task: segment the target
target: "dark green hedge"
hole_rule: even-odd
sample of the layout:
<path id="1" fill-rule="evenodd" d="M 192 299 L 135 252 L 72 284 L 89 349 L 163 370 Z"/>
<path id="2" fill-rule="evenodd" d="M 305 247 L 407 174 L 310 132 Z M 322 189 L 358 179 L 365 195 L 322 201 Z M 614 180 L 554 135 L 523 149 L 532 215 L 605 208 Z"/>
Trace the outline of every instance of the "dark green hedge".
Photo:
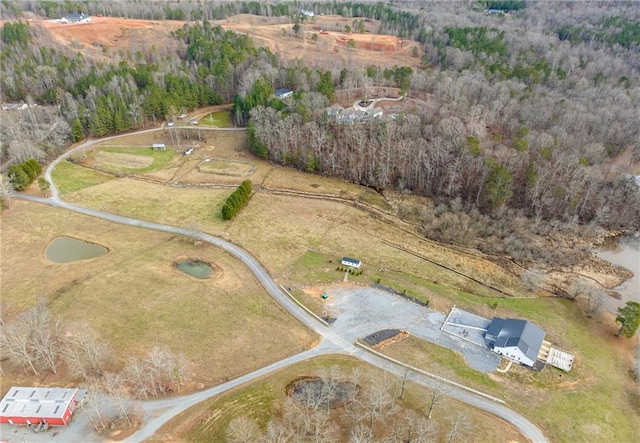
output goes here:
<path id="1" fill-rule="evenodd" d="M 252 184 L 250 180 L 245 180 L 227 199 L 222 208 L 222 216 L 224 220 L 230 220 L 236 216 L 241 209 L 245 206 L 249 199 L 252 189 Z"/>

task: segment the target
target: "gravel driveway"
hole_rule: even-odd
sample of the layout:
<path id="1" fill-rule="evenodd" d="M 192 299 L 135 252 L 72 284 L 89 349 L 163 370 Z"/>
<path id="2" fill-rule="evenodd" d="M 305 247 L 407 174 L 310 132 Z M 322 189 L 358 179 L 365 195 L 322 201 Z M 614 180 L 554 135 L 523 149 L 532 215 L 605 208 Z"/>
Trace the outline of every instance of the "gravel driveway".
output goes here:
<path id="1" fill-rule="evenodd" d="M 494 372 L 498 366 L 499 357 L 487 349 L 482 348 L 450 334 L 440 331 L 447 315 L 440 312 L 423 307 L 402 298 L 378 289 L 367 287 L 336 287 L 326 291 L 329 297 L 324 303 L 331 316 L 338 318 L 332 325 L 332 329 L 339 335 L 348 340 L 353 341 L 383 329 L 399 329 L 404 330 L 417 337 L 458 352 L 462 353 L 468 365 L 474 369 L 484 372 Z"/>

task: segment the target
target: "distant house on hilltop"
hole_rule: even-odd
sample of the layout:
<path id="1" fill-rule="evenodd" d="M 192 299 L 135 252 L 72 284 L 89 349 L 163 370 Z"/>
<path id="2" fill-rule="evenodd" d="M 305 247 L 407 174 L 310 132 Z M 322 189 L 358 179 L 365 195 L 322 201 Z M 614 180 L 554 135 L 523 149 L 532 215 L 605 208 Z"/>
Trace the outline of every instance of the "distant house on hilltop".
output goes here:
<path id="1" fill-rule="evenodd" d="M 74 14 L 69 14 L 62 18 L 61 21 L 63 23 L 84 23 L 89 22 L 91 21 L 91 17 L 82 13 L 72 13 Z"/>
<path id="2" fill-rule="evenodd" d="M 544 331 L 532 323 L 525 320 L 508 318 L 494 317 L 489 326 L 485 335 L 485 339 L 488 345 L 493 348 L 493 351 L 510 359 L 517 362 L 533 368 L 536 362 L 546 334 Z"/>

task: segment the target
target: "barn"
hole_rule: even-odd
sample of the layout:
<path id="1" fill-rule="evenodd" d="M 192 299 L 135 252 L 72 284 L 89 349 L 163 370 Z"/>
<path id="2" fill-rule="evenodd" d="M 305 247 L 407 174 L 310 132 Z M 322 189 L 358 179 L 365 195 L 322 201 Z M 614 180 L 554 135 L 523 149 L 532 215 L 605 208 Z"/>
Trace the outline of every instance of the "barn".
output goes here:
<path id="1" fill-rule="evenodd" d="M 50 426 L 64 426 L 68 424 L 74 411 L 85 392 L 75 388 L 68 388 L 22 387 L 10 387 L 10 389 L 0 403 L 0 424 L 29 425 L 36 425 L 44 423 Z"/>

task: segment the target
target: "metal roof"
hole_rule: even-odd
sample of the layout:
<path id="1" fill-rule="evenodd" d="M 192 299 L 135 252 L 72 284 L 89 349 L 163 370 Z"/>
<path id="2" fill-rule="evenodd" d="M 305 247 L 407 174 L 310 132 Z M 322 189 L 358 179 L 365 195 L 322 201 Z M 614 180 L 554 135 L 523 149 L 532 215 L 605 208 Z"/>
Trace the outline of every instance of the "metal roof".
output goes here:
<path id="1" fill-rule="evenodd" d="M 356 264 L 360 263 L 360 260 L 347 257 L 343 257 L 342 260 L 343 262 L 347 262 Z"/>
<path id="2" fill-rule="evenodd" d="M 495 317 L 487 332 L 494 332 L 497 337 L 494 347 L 518 347 L 527 357 L 533 361 L 537 359 L 538 353 L 544 339 L 546 333 L 541 329 L 532 323 L 525 320 L 508 318 L 504 319 L 499 317 Z M 499 333 L 495 333 L 499 326 Z"/>
<path id="3" fill-rule="evenodd" d="M 78 395 L 79 390 L 76 388 L 68 388 L 18 387 L 12 387 L 7 393 L 0 403 L 0 416 L 9 418 L 16 417 L 24 417 L 28 418 L 32 417 L 47 418 L 62 418 L 70 403 L 79 400 Z"/>

